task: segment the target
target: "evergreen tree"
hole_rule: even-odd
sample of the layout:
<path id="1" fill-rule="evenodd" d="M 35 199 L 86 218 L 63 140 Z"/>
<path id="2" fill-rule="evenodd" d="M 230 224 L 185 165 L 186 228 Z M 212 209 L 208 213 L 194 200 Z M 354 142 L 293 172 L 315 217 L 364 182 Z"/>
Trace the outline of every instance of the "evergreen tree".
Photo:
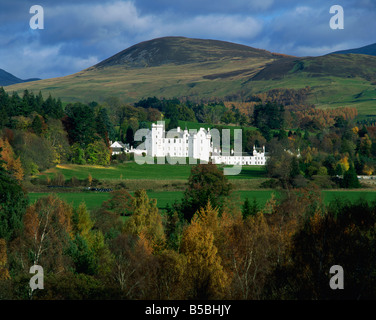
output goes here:
<path id="1" fill-rule="evenodd" d="M 208 163 L 210 164 L 200 164 L 192 167 L 190 176 L 188 182 L 188 187 L 185 192 L 182 202 L 180 206 L 180 211 L 186 220 L 190 221 L 195 212 L 201 208 L 206 206 L 209 200 L 213 207 L 218 207 L 220 211 L 222 206 L 224 197 L 229 195 L 232 187 L 227 178 L 220 169 L 219 170 L 215 164 Z"/>
<path id="2" fill-rule="evenodd" d="M 252 202 L 252 204 L 249 200 L 247 196 L 242 206 L 242 213 L 243 219 L 245 219 L 249 216 L 253 216 L 257 214 L 259 210 L 258 202 L 257 201 L 255 197 Z"/>
<path id="3" fill-rule="evenodd" d="M 132 145 L 133 145 L 134 141 L 134 132 L 131 126 L 129 126 L 126 131 L 125 139 L 125 143 Z"/>
<path id="4" fill-rule="evenodd" d="M 28 202 L 28 198 L 25 192 L 15 179 L 11 177 L 10 173 L 3 168 L 4 162 L 1 158 L 0 161 L 0 239 L 2 238 L 7 241 L 12 240 L 17 236 L 22 227 L 22 220 L 25 213 Z M 1 148 L 0 153 L 1 155 Z"/>
<path id="5" fill-rule="evenodd" d="M 344 173 L 343 180 L 343 187 L 346 188 L 360 188 L 360 183 L 357 177 L 357 175 L 354 167 L 353 164 L 350 164 L 350 166 L 348 170 Z"/>
<path id="6" fill-rule="evenodd" d="M 36 115 L 31 125 L 31 127 L 35 134 L 36 134 L 40 136 L 42 133 L 42 127 L 43 125 L 42 120 L 41 120 L 39 115 Z"/>
<path id="7" fill-rule="evenodd" d="M 178 119 L 179 121 L 178 117 L 178 114 L 179 113 L 175 112 L 171 114 L 170 121 L 166 129 L 166 131 L 173 130 L 171 129 L 175 129 L 179 126 Z"/>

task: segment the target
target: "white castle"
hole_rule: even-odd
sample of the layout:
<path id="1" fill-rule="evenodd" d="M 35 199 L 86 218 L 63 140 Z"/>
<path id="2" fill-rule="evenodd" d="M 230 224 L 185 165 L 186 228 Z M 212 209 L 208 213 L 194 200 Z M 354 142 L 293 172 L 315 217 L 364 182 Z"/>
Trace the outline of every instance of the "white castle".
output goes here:
<path id="1" fill-rule="evenodd" d="M 152 124 L 145 137 L 145 150 L 134 149 L 117 141 L 110 145 L 113 154 L 118 154 L 122 152 L 131 152 L 144 153 L 153 157 L 169 157 L 198 159 L 202 162 L 211 162 L 215 164 L 242 165 L 265 165 L 267 160 L 267 156 L 265 151 L 265 147 L 261 148 L 257 148 L 254 146 L 252 154 L 244 153 L 241 155 L 235 155 L 233 149 L 229 155 L 222 155 L 221 150 L 213 147 L 212 137 L 210 129 L 206 130 L 203 127 L 198 130 L 183 130 L 179 127 L 175 129 L 171 130 L 166 133 L 165 129 L 164 122 L 159 122 L 156 124 Z"/>

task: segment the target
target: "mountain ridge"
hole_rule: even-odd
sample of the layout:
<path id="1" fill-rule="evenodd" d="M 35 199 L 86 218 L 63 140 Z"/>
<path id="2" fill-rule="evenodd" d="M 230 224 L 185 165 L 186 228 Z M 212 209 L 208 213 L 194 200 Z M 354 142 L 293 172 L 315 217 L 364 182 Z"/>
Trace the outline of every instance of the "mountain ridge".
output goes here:
<path id="1" fill-rule="evenodd" d="M 337 51 L 336 51 L 331 54 L 360 54 L 376 56 L 376 43 L 368 45 L 359 48 L 349 49 Z"/>
<path id="2" fill-rule="evenodd" d="M 33 81 L 41 80 L 42 79 L 36 78 L 32 78 L 24 80 L 19 78 L 8 72 L 3 69 L 0 69 L 0 86 L 6 86 L 15 84 L 19 83 L 23 83 Z"/>

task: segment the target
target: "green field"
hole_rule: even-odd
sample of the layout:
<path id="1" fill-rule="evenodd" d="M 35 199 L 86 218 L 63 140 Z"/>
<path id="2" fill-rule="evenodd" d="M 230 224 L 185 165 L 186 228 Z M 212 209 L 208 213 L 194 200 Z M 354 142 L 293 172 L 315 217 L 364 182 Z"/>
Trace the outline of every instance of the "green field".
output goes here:
<path id="1" fill-rule="evenodd" d="M 101 206 L 102 202 L 108 200 L 110 197 L 110 193 L 92 192 L 79 192 L 77 193 L 56 193 L 61 199 L 73 205 L 74 208 L 78 207 L 81 202 L 85 202 L 88 208 L 89 209 L 93 209 Z M 167 191 L 163 192 L 147 192 L 149 199 L 157 199 L 157 206 L 161 209 L 166 208 L 167 204 L 172 205 L 175 201 L 179 201 L 183 197 L 183 192 L 179 191 Z M 259 205 L 263 206 L 266 202 L 270 198 L 273 191 L 269 190 L 257 190 L 255 191 L 240 191 L 234 192 L 235 199 L 239 200 L 243 202 L 247 196 L 252 202 L 254 197 L 258 201 Z M 48 195 L 50 193 L 29 193 L 30 203 L 34 203 L 38 198 Z M 133 191 L 129 193 L 133 195 Z"/>
<path id="2" fill-rule="evenodd" d="M 89 210 L 96 208 L 101 206 L 102 202 L 107 200 L 111 197 L 109 193 L 90 192 L 84 192 L 80 193 L 56 193 L 59 197 L 76 207 L 83 201 L 85 202 Z M 362 198 L 370 202 L 376 201 L 376 191 L 335 190 L 324 190 L 322 193 L 324 203 L 327 204 L 336 198 L 349 199 L 352 203 Z M 272 193 L 278 194 L 272 190 L 250 190 L 248 191 L 234 191 L 234 198 L 242 203 L 247 198 L 252 202 L 255 198 L 260 206 L 264 206 L 267 201 L 271 198 Z M 157 199 L 157 205 L 160 209 L 164 209 L 168 204 L 170 205 L 182 198 L 184 192 L 178 191 L 168 191 L 164 192 L 147 192 L 149 198 Z M 30 203 L 34 203 L 39 198 L 48 194 L 49 193 L 29 193 Z"/>
<path id="3" fill-rule="evenodd" d="M 158 164 L 152 165 L 146 164 L 140 165 L 134 162 L 127 163 L 108 167 L 83 165 L 59 165 L 52 169 L 46 171 L 39 175 L 39 179 L 44 179 L 48 176 L 52 179 L 55 174 L 59 173 L 63 174 L 66 180 L 71 179 L 73 176 L 81 180 L 86 179 L 89 174 L 95 179 L 102 180 L 125 180 L 129 179 L 162 180 L 187 180 L 189 177 L 192 165 L 182 165 Z M 251 179 L 264 178 L 266 177 L 265 168 L 262 166 L 243 166 L 241 173 L 238 175 L 228 176 L 229 179 Z"/>

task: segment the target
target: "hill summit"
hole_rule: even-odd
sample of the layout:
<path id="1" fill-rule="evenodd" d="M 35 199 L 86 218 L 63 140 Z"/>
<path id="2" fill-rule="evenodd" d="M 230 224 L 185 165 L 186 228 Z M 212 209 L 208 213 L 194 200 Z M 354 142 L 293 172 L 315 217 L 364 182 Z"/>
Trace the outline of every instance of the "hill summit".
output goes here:
<path id="1" fill-rule="evenodd" d="M 282 56 L 265 50 L 257 49 L 244 45 L 216 40 L 195 39 L 182 37 L 163 37 L 139 43 L 126 49 L 103 61 L 92 67 L 98 69 L 111 66 L 121 65 L 129 69 L 138 68 L 155 67 L 170 64 L 180 65 L 194 63 L 199 63 L 226 60 L 241 60 L 249 58 L 256 58 L 271 59 Z"/>

